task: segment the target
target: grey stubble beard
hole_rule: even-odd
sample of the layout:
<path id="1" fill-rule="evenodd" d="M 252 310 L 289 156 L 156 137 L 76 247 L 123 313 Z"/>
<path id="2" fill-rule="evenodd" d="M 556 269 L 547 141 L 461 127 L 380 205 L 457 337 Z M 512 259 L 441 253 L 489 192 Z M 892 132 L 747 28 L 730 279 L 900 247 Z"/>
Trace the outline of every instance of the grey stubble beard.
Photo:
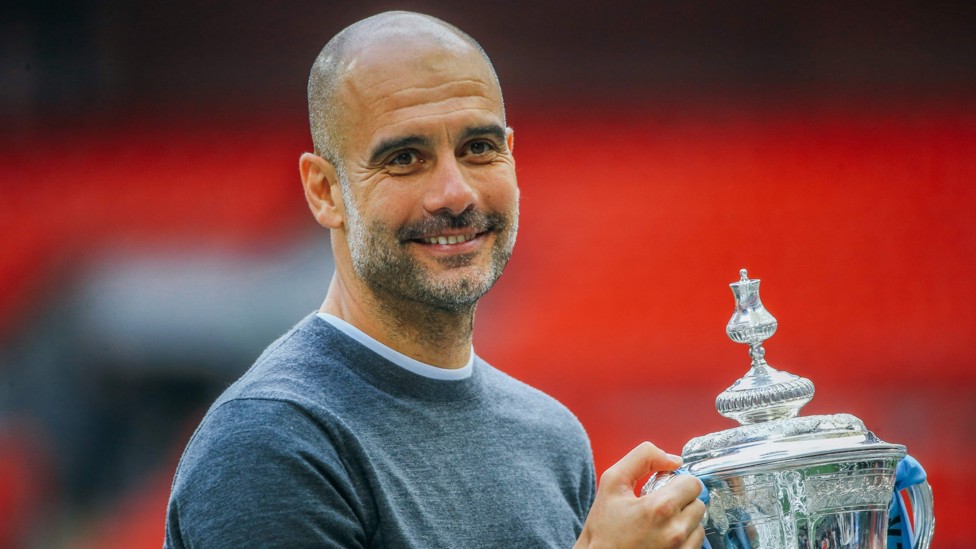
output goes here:
<path id="1" fill-rule="evenodd" d="M 382 314 L 386 313 L 391 321 L 405 328 L 419 329 L 433 340 L 440 339 L 448 328 L 463 328 L 469 333 L 473 328 L 473 314 L 478 301 L 498 280 L 512 254 L 518 227 L 518 204 L 510 215 L 467 212 L 458 216 L 438 216 L 407 227 L 396 228 L 377 220 L 366 225 L 340 173 L 341 185 L 346 213 L 346 233 L 354 272 L 371 291 Z M 482 230 L 489 229 L 495 236 L 488 263 L 484 269 L 467 276 L 458 276 L 445 281 L 435 280 L 421 263 L 410 254 L 408 247 L 412 244 L 407 236 L 440 227 L 472 226 Z M 441 265 L 447 269 L 463 268 L 476 258 L 469 255 L 458 255 L 443 259 Z M 445 320 L 462 323 L 451 327 L 437 320 Z"/>

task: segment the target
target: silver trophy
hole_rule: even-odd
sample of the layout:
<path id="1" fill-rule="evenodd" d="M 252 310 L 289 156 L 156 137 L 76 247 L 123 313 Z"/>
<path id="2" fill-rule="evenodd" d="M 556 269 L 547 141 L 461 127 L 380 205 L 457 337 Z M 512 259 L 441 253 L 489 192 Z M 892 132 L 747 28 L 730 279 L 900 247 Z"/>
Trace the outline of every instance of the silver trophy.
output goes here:
<path id="1" fill-rule="evenodd" d="M 934 529 L 932 492 L 919 465 L 906 454 L 906 447 L 881 441 L 856 417 L 846 414 L 798 417 L 799 409 L 812 399 L 815 390 L 810 380 L 772 368 L 764 358 L 763 342 L 774 334 L 778 322 L 764 307 L 759 296 L 759 279 L 750 279 L 743 268 L 740 281 L 730 284 L 737 305 L 725 331 L 733 341 L 749 345 L 752 360 L 749 372 L 716 398 L 717 412 L 742 424 L 738 427 L 692 439 L 683 448 L 684 472 L 695 475 L 704 483 L 709 504 L 705 519 L 706 547 L 713 549 L 884 549 L 929 548 Z M 641 492 L 646 495 L 667 483 L 674 473 L 653 475 Z M 912 516 L 908 516 L 900 488 L 907 494 Z"/>

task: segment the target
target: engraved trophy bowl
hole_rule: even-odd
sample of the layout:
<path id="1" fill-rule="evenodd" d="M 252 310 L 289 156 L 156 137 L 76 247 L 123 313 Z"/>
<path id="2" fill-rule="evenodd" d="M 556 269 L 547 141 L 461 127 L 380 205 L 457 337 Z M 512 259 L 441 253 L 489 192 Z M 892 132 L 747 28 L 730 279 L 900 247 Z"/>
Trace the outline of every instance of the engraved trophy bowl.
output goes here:
<path id="1" fill-rule="evenodd" d="M 857 417 L 847 414 L 798 417 L 799 409 L 813 398 L 814 386 L 808 379 L 774 369 L 766 361 L 762 343 L 776 331 L 777 322 L 759 300 L 759 279 L 750 279 L 744 268 L 737 282 L 730 284 L 737 305 L 725 331 L 733 341 L 749 345 L 751 360 L 749 372 L 716 398 L 717 412 L 739 422 L 741 426 L 691 439 L 683 449 L 684 466 L 678 472 L 653 475 L 641 491 L 645 496 L 665 485 L 675 474 L 690 473 L 699 478 L 707 491 L 709 506 L 704 522 L 707 549 L 890 549 L 929 548 L 934 529 L 932 492 L 918 463 L 907 455 L 905 446 L 880 441 Z M 911 508 L 911 521 L 900 490 L 905 489 Z"/>

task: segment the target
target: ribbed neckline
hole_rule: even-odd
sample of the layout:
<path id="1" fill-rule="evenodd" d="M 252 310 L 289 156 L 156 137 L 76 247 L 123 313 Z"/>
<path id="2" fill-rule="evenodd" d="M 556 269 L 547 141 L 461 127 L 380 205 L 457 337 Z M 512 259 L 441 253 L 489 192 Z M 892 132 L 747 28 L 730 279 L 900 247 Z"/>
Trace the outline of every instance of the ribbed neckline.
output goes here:
<path id="1" fill-rule="evenodd" d="M 469 377 L 473 371 L 474 353 L 472 347 L 467 362 L 463 367 L 455 369 L 446 369 L 425 363 L 408 356 L 380 342 L 356 327 L 342 319 L 327 313 L 319 312 L 317 316 L 364 346 L 397 365 L 422 376 L 434 379 L 451 380 L 457 380 Z"/>
<path id="2" fill-rule="evenodd" d="M 483 391 L 485 371 L 490 368 L 480 357 L 474 356 L 473 372 L 470 377 L 458 380 L 440 380 L 428 378 L 409 371 L 389 361 L 347 335 L 313 313 L 297 325 L 297 329 L 308 332 L 316 342 L 316 348 L 325 361 L 336 363 L 346 368 L 377 389 L 394 397 L 431 401 L 457 401 L 475 398 Z"/>

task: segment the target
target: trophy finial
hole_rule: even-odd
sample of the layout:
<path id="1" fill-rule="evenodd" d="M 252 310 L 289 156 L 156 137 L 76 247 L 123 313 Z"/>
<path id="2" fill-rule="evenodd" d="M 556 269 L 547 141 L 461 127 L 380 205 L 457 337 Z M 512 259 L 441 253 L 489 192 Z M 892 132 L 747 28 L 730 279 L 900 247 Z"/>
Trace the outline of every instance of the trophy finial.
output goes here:
<path id="1" fill-rule="evenodd" d="M 798 414 L 800 408 L 813 398 L 814 388 L 811 380 L 773 369 L 765 360 L 765 350 L 761 344 L 773 335 L 777 328 L 777 321 L 762 304 L 759 294 L 760 279 L 749 279 L 747 269 L 739 270 L 740 280 L 730 284 L 736 303 L 734 313 L 726 328 L 727 335 L 735 342 L 750 345 L 751 367 L 747 374 L 718 396 L 715 406 L 721 415 L 737 420 L 743 425 L 757 422 L 794 417 Z"/>

